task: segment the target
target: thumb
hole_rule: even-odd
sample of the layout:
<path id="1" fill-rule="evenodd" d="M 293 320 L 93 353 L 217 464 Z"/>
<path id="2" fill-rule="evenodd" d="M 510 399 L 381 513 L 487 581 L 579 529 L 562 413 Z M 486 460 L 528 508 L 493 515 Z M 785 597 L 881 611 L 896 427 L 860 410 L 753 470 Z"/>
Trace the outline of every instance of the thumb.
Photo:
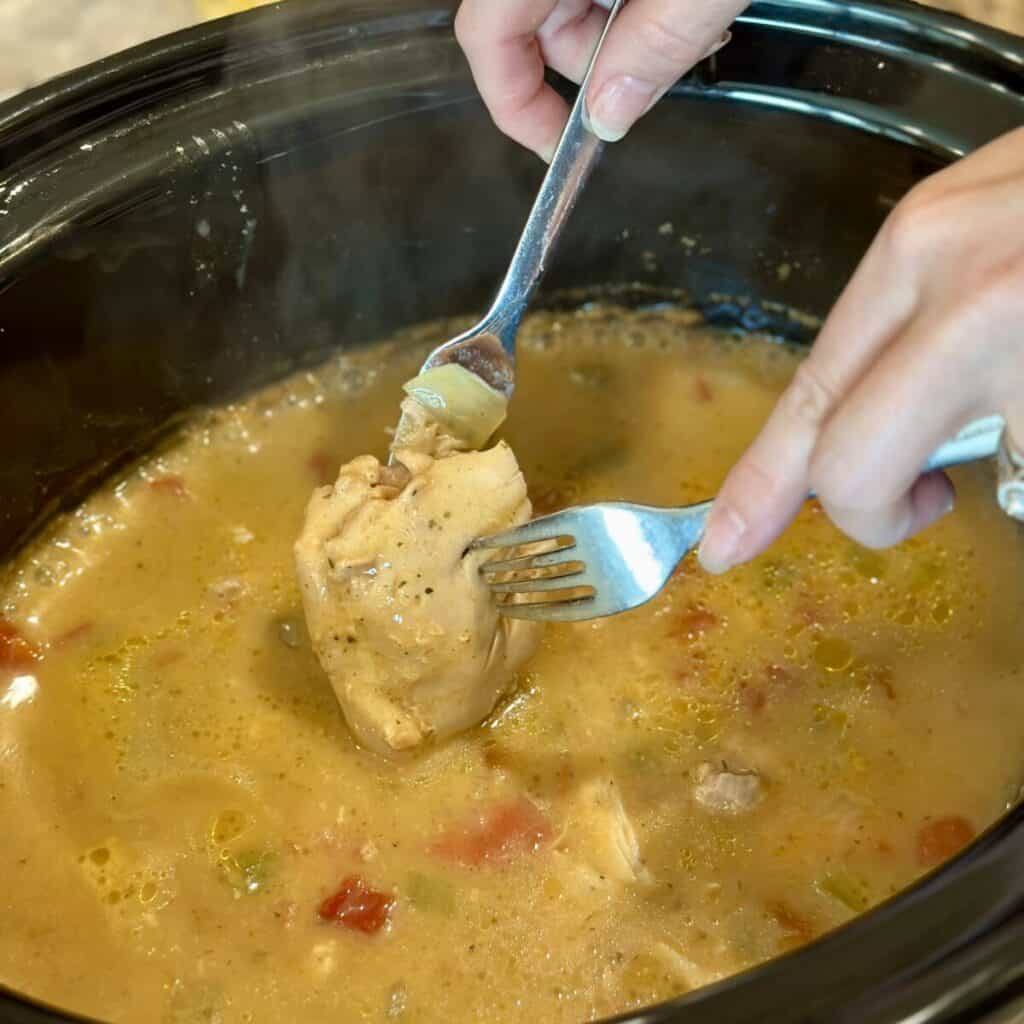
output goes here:
<path id="1" fill-rule="evenodd" d="M 632 126 L 686 71 L 728 42 L 728 26 L 747 5 L 747 0 L 633 0 L 626 5 L 609 33 L 594 71 L 588 92 L 587 113 L 591 129 L 604 141 L 613 142 L 622 138 Z"/>

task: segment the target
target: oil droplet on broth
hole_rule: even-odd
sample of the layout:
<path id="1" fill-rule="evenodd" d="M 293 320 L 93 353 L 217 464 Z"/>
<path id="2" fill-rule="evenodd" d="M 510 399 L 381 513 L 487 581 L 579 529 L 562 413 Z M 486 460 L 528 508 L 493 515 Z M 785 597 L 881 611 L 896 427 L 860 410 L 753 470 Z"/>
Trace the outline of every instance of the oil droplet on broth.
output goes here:
<path id="1" fill-rule="evenodd" d="M 814 659 L 816 664 L 827 672 L 833 673 L 843 671 L 851 666 L 853 659 L 853 651 L 848 642 L 839 637 L 824 637 L 816 645 L 814 651 Z"/>

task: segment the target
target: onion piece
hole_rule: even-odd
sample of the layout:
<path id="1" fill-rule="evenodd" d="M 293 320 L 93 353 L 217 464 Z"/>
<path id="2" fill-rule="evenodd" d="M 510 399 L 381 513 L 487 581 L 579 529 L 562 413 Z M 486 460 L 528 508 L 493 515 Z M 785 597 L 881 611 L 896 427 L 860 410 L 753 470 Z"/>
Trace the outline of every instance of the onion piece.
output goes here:
<path id="1" fill-rule="evenodd" d="M 474 449 L 482 448 L 506 418 L 508 399 L 484 382 L 480 377 L 458 364 L 451 363 L 427 370 L 404 385 L 404 392 L 426 409 L 430 415 L 461 441 Z"/>

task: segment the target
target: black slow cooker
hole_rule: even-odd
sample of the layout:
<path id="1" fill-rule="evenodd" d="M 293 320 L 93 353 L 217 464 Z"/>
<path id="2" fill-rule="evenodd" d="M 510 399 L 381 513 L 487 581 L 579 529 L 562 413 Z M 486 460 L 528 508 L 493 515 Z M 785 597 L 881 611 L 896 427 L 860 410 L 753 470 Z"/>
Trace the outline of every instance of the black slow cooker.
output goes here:
<path id="1" fill-rule="evenodd" d="M 0 554 L 9 555 L 43 522 L 142 451 L 192 408 L 230 398 L 344 347 L 359 345 L 417 320 L 483 309 L 504 268 L 543 170 L 536 159 L 500 137 L 488 120 L 451 33 L 451 7 L 440 0 L 292 1 L 161 39 L 31 90 L 0 107 Z M 726 49 L 685 78 L 624 142 L 609 148 L 572 222 L 545 283 L 554 295 L 607 284 L 640 301 L 683 296 L 715 323 L 808 340 L 891 207 L 921 178 L 1024 121 L 1024 40 L 895 0 L 755 0 Z M 813 945 L 707 989 L 627 1018 L 632 1021 L 696 1024 L 952 1024 L 1024 1020 L 1024 809 L 1016 808 L 958 859 L 905 893 Z M 39 1024 L 74 1019 L 14 993 L 0 993 L 0 1021 Z"/>

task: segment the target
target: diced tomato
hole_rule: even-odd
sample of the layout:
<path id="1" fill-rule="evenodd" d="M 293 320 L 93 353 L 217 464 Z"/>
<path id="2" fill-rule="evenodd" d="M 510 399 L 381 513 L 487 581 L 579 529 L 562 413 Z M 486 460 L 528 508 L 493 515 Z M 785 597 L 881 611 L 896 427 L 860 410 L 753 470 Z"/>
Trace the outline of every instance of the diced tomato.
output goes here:
<path id="1" fill-rule="evenodd" d="M 934 867 L 946 861 L 972 842 L 976 835 L 975 829 L 965 818 L 958 816 L 948 816 L 926 822 L 918 831 L 917 842 L 917 850 L 918 862 L 924 867 Z"/>
<path id="2" fill-rule="evenodd" d="M 24 638 L 18 628 L 6 620 L 0 619 L 0 669 L 25 669 L 40 659 L 41 653 L 37 647 Z"/>
<path id="3" fill-rule="evenodd" d="M 797 948 L 811 941 L 816 937 L 817 931 L 813 923 L 809 918 L 797 911 L 784 900 L 776 900 L 766 904 L 765 909 L 768 915 L 777 923 L 784 934 L 783 947 L 787 949 Z"/>
<path id="4" fill-rule="evenodd" d="M 704 404 L 711 402 L 714 397 L 714 393 L 708 381 L 702 376 L 698 375 L 695 380 L 694 393 L 697 402 Z"/>
<path id="5" fill-rule="evenodd" d="M 318 910 L 318 915 L 322 920 L 337 923 L 347 928 L 367 934 L 374 934 L 387 924 L 394 904 L 393 896 L 370 888 L 360 877 L 353 875 L 344 879 L 336 892 L 323 900 Z"/>
<path id="6" fill-rule="evenodd" d="M 306 465 L 318 485 L 326 485 L 334 481 L 338 463 L 329 453 L 321 449 L 316 449 L 307 460 Z"/>
<path id="7" fill-rule="evenodd" d="M 449 827 L 430 847 L 430 852 L 448 860 L 467 866 L 479 866 L 486 863 L 504 862 L 519 854 L 536 850 L 552 837 L 552 827 L 545 815 L 527 798 L 521 797 L 502 804 L 478 816 L 461 826 Z"/>
<path id="8" fill-rule="evenodd" d="M 166 475 L 150 481 L 149 486 L 152 491 L 171 497 L 182 499 L 189 497 L 189 493 L 182 477 L 178 475 Z"/>

